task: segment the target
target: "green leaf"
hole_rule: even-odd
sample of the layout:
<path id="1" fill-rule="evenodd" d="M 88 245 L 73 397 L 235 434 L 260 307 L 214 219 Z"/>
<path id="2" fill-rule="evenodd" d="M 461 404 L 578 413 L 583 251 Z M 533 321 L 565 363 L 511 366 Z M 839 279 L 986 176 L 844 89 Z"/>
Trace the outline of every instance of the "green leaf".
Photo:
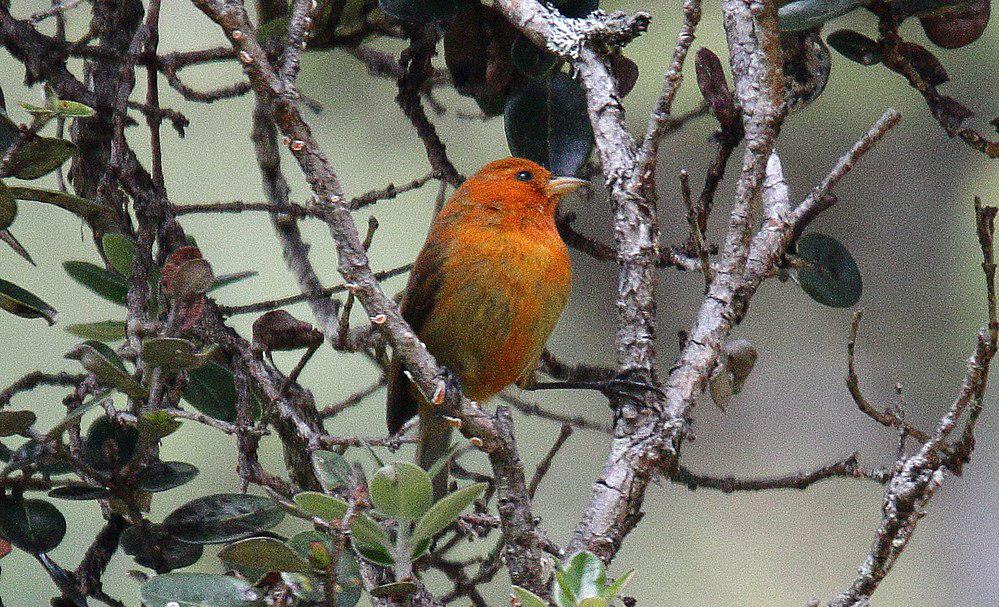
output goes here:
<path id="1" fill-rule="evenodd" d="M 254 607 L 262 604 L 262 593 L 247 582 L 233 577 L 213 574 L 197 573 L 166 573 L 152 578 L 141 586 L 139 593 L 145 607 Z"/>
<path id="2" fill-rule="evenodd" d="M 781 31 L 798 31 L 807 30 L 821 25 L 827 21 L 848 13 L 859 7 L 867 4 L 869 0 L 798 0 L 781 6 L 778 11 L 779 27 Z"/>
<path id="3" fill-rule="evenodd" d="M 597 596 L 599 597 L 589 597 L 581 599 L 577 602 L 576 607 L 610 607 L 610 601 L 603 597 Z"/>
<path id="4" fill-rule="evenodd" d="M 237 570 L 241 567 L 261 569 L 265 571 L 308 573 L 314 569 L 299 554 L 285 543 L 273 538 L 263 537 L 254 537 L 238 541 L 227 546 L 219 552 L 219 558 Z"/>
<path id="5" fill-rule="evenodd" d="M 81 485 L 69 485 L 55 488 L 48 492 L 48 496 L 56 498 L 75 501 L 79 501 L 105 499 L 110 496 L 110 491 L 104 487 Z"/>
<path id="6" fill-rule="evenodd" d="M 350 526 L 351 536 L 356 550 L 364 556 L 375 562 L 382 563 L 387 561 L 390 566 L 393 562 L 389 552 L 392 547 L 391 541 L 386 531 L 370 517 L 363 513 L 355 512 L 353 520 Z M 294 497 L 295 504 L 302 510 L 309 514 L 320 518 L 334 524 L 338 523 L 347 513 L 349 507 L 347 503 L 341 499 L 316 492 L 299 492 Z"/>
<path id="7" fill-rule="evenodd" d="M 403 21 L 414 21 L 421 22 L 445 19 L 457 13 L 462 4 L 459 0 L 379 0 L 379 6 L 387 13 Z"/>
<path id="8" fill-rule="evenodd" d="M 66 100 L 57 100 L 50 102 L 49 107 L 55 111 L 59 115 L 63 117 L 70 118 L 90 117 L 95 115 L 95 111 L 88 106 L 78 102 Z"/>
<path id="9" fill-rule="evenodd" d="M 217 350 L 217 346 L 211 346 L 202 352 L 196 352 L 196 344 L 181 338 L 159 337 L 143 339 L 141 357 L 149 366 L 162 368 L 171 371 L 175 371 L 202 366 L 213 353 Z"/>
<path id="10" fill-rule="evenodd" d="M 108 261 L 114 270 L 126 278 L 131 276 L 132 272 L 135 253 L 135 243 L 124 235 L 119 233 L 108 233 L 103 235 L 101 242 L 101 247 Z"/>
<path id="11" fill-rule="evenodd" d="M 225 367 L 213 362 L 209 362 L 202 367 L 190 370 L 188 374 L 189 381 L 182 394 L 184 399 L 199 411 L 214 418 L 229 422 L 235 422 L 237 393 L 232 373 Z"/>
<path id="12" fill-rule="evenodd" d="M 850 307 L 860 299 L 862 292 L 862 277 L 855 261 L 847 249 L 835 239 L 824 234 L 812 233 L 801 237 L 796 244 L 796 256 L 809 265 L 798 270 L 798 280 L 803 290 L 818 303 L 832 307 Z"/>
<path id="13" fill-rule="evenodd" d="M 488 486 L 484 483 L 475 483 L 458 490 L 440 499 L 428 510 L 418 522 L 411 538 L 411 544 L 415 546 L 426 540 L 430 539 L 456 520 L 463 510 L 467 508 Z"/>
<path id="14" fill-rule="evenodd" d="M 203 546 L 199 544 L 192 544 L 180 541 L 167 534 L 159 525 L 151 525 L 147 527 L 131 526 L 122 535 L 120 543 L 123 550 L 127 555 L 132 556 L 137 564 L 153 569 L 159 573 L 164 573 L 196 563 L 201 557 L 203 553 Z"/>
<path id="15" fill-rule="evenodd" d="M 513 587 L 514 594 L 522 607 L 548 607 L 548 603 L 529 590 L 528 590 L 515 585 Z"/>
<path id="16" fill-rule="evenodd" d="M 564 567 L 559 567 L 556 572 L 563 574 L 559 580 L 559 587 L 569 594 L 577 601 L 587 598 L 599 596 L 606 583 L 606 572 L 604 563 L 595 555 L 587 551 L 574 554 Z"/>
<path id="17" fill-rule="evenodd" d="M 186 462 L 175 461 L 155 462 L 140 472 L 136 480 L 136 488 L 149 493 L 161 492 L 184 485 L 194 479 L 199 474 L 199 469 L 195 466 Z"/>
<path id="18" fill-rule="evenodd" d="M 71 334 L 84 339 L 105 342 L 112 342 L 119 341 L 125 338 L 126 334 L 126 325 L 125 321 L 110 320 L 78 324 L 72 324 L 65 327 L 65 331 Z"/>
<path id="19" fill-rule="evenodd" d="M 78 406 L 50 429 L 45 436 L 50 439 L 56 439 L 60 438 L 64 431 L 73 424 L 79 421 L 87 412 L 105 401 L 111 395 L 111 390 L 106 389 L 96 393 L 89 399 Z"/>
<path id="20" fill-rule="evenodd" d="M 19 102 L 18 105 L 33 116 L 49 117 L 54 116 L 58 113 L 51 108 L 47 107 L 34 105 L 26 102 Z"/>
<path id="21" fill-rule="evenodd" d="M 337 568 L 337 583 L 340 588 L 337 593 L 337 607 L 353 607 L 359 600 L 363 590 L 363 586 L 356 557 L 349 548 L 345 548 L 340 555 Z M 336 549 L 331 537 L 327 534 L 312 530 L 299 532 L 288 540 L 287 545 L 297 552 L 302 558 L 308 560 L 311 553 L 311 545 L 317 542 L 321 544 L 327 553 L 333 553 Z M 296 582 L 302 583 L 300 579 L 295 578 Z"/>
<path id="22" fill-rule="evenodd" d="M 13 411 L 7 410 L 0 410 L 0 437 L 7 437 L 22 434 L 36 422 L 37 418 L 34 412 L 26 410 Z"/>
<path id="23" fill-rule="evenodd" d="M 208 291 L 211 292 L 222 288 L 255 277 L 259 273 L 255 271 L 249 270 L 216 276 L 214 281 Z"/>
<path id="24" fill-rule="evenodd" d="M 565 572 L 560 569 L 556 569 L 554 573 L 557 591 L 554 596 L 555 604 L 559 607 L 576 607 L 577 600 L 567 579 Z"/>
<path id="25" fill-rule="evenodd" d="M 617 597 L 623 588 L 630 580 L 636 571 L 631 570 L 619 577 L 613 582 L 604 587 L 601 592 L 601 596 L 610 601 Z"/>
<path id="26" fill-rule="evenodd" d="M 389 598 L 399 600 L 412 595 L 417 591 L 418 587 L 416 583 L 409 581 L 401 581 L 399 582 L 393 582 L 374 587 L 369 592 L 370 596 L 374 598 Z"/>
<path id="27" fill-rule="evenodd" d="M 343 487 L 351 486 L 352 482 L 353 471 L 351 466 L 341 454 L 332 451 L 318 450 L 312 454 L 312 463 L 317 476 L 327 492 Z"/>
<path id="28" fill-rule="evenodd" d="M 82 451 L 82 457 L 85 462 L 96 469 L 109 472 L 123 468 L 134 456 L 138 442 L 139 433 L 135 427 L 117 423 L 107 416 L 101 416 L 94 420 L 88 430 Z"/>
<path id="29" fill-rule="evenodd" d="M 44 188 L 21 186 L 9 186 L 9 190 L 12 196 L 19 200 L 35 201 L 54 205 L 64 209 L 84 219 L 99 231 L 106 232 L 116 230 L 114 212 L 111 208 L 69 193 Z"/>
<path id="30" fill-rule="evenodd" d="M 31 554 L 49 552 L 60 544 L 66 533 L 66 520 L 56 507 L 47 501 L 36 499 L 24 499 L 19 496 L 0 496 L 0 534 L 14 545 Z"/>
<path id="31" fill-rule="evenodd" d="M 274 501 L 266 497 L 244 494 L 216 494 L 202 497 L 189 502 L 174 511 L 163 520 L 163 530 L 181 541 L 200 544 L 215 544 L 232 542 L 271 528 L 279 523 L 284 517 L 284 513 Z"/>
<path id="32" fill-rule="evenodd" d="M 593 135 L 587 111 L 585 95 L 578 83 L 564 73 L 556 72 L 545 82 L 531 81 L 518 93 L 508 99 L 504 112 L 504 124 L 508 145 L 512 155 L 529 159 L 541 164 L 557 175 L 573 175 L 583 166 L 589 157 L 594 143 Z"/>
<path id="33" fill-rule="evenodd" d="M 148 395 L 146 389 L 133 378 L 129 374 L 123 362 L 114 350 L 101 342 L 90 340 L 84 342 L 66 354 L 65 358 L 79 361 L 82 367 L 95 375 L 100 383 L 117 389 L 129 396 L 136 399 L 142 399 Z"/>
<path id="34" fill-rule="evenodd" d="M 406 462 L 396 462 L 377 471 L 370 481 L 370 493 L 374 506 L 385 515 L 406 521 L 415 521 L 426 513 L 433 503 L 433 493 L 431 479 L 425 471 L 417 465 Z"/>
<path id="35" fill-rule="evenodd" d="M 542 80 L 547 77 L 558 61 L 558 56 L 544 48 L 538 46 L 521 33 L 517 37 L 511 46 L 510 54 L 513 65 L 523 74 L 529 78 Z"/>
<path id="36" fill-rule="evenodd" d="M 125 305 L 128 291 L 128 284 L 126 278 L 119 274 L 89 262 L 79 261 L 66 261 L 62 265 L 70 277 L 99 296 L 107 300 L 120 305 Z"/>
<path id="37" fill-rule="evenodd" d="M 0 279 L 0 308 L 23 318 L 44 318 L 50 326 L 56 323 L 58 313 L 54 308 L 33 294 L 22 288 L 5 280 Z"/>
<path id="38" fill-rule="evenodd" d="M 74 155 L 77 148 L 72 142 L 57 138 L 41 137 L 34 137 L 19 149 L 10 160 L 8 169 L 13 176 L 21 179 L 30 180 L 42 177 L 55 170 Z"/>
<path id="39" fill-rule="evenodd" d="M 151 442 L 157 442 L 176 431 L 182 425 L 181 421 L 175 418 L 168 412 L 164 410 L 157 410 L 153 411 L 148 411 L 141 414 L 138 421 L 138 429 L 141 435 Z"/>

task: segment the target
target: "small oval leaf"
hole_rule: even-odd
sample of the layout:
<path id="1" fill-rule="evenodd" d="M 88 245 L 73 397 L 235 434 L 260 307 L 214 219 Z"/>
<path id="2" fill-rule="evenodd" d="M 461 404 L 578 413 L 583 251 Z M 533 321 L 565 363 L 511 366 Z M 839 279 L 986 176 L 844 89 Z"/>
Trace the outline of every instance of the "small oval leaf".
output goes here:
<path id="1" fill-rule="evenodd" d="M 196 345 L 186 339 L 165 337 L 143 339 L 142 345 L 141 358 L 148 365 L 152 367 L 158 367 L 171 371 L 176 371 L 199 366 L 206 361 L 196 351 Z"/>
<path id="2" fill-rule="evenodd" d="M 352 485 L 354 471 L 343 455 L 333 451 L 317 450 L 312 454 L 312 463 L 317 476 L 327 492 Z"/>
<path id="3" fill-rule="evenodd" d="M 120 274 L 125 277 L 131 277 L 135 251 L 135 244 L 132 240 L 120 233 L 108 233 L 103 236 L 101 240 L 101 247 L 110 265 Z"/>
<path id="4" fill-rule="evenodd" d="M 400 599 L 413 595 L 419 587 L 415 583 L 407 581 L 389 583 L 374 587 L 369 592 L 370 596 L 376 598 L 383 598 Z"/>
<path id="5" fill-rule="evenodd" d="M 167 462 L 155 462 L 140 472 L 136 480 L 136 488 L 149 493 L 161 492 L 184 485 L 194 479 L 199 474 L 199 469 L 195 466 L 186 462 L 171 461 Z"/>
<path id="6" fill-rule="evenodd" d="M 66 520 L 59 510 L 49 502 L 37 499 L 27 499 L 11 496 L 0 496 L 0 534 L 14 545 L 32 554 L 49 552 L 60 544 L 66 533 Z"/>
<path id="7" fill-rule="evenodd" d="M 88 340 L 93 340 L 103 342 L 112 342 L 119 341 L 125 338 L 127 329 L 125 321 L 108 320 L 96 322 L 79 324 L 72 324 L 65 327 L 65 331 L 78 337 Z"/>
<path id="8" fill-rule="evenodd" d="M 810 29 L 821 25 L 827 21 L 848 13 L 865 4 L 869 0 L 798 0 L 784 5 L 778 9 L 779 27 L 781 31 L 801 31 Z"/>
<path id="9" fill-rule="evenodd" d="M 104 299 L 120 305 L 125 305 L 128 291 L 127 279 L 119 274 L 89 262 L 81 261 L 65 261 L 63 266 L 68 275 L 77 282 Z"/>
<path id="10" fill-rule="evenodd" d="M 424 514 L 417 524 L 410 539 L 412 545 L 416 546 L 425 540 L 429 540 L 456 520 L 461 513 L 480 495 L 484 492 L 487 486 L 485 483 L 475 483 L 458 490 L 440 499 Z"/>
<path id="11" fill-rule="evenodd" d="M 164 519 L 162 527 L 167 533 L 185 542 L 201 544 L 215 544 L 232 542 L 271 528 L 279 523 L 284 517 L 284 513 L 274 501 L 266 497 L 244 494 L 217 494 L 202 497 L 191 501 L 174 511 Z"/>
<path id="12" fill-rule="evenodd" d="M 101 487 L 82 485 L 69 485 L 55 488 L 48 492 L 48 496 L 61 499 L 79 501 L 105 499 L 110 496 L 110 492 L 106 487 Z"/>
<path id="13" fill-rule="evenodd" d="M 386 561 L 391 565 L 392 561 L 388 551 L 393 545 L 386 531 L 370 517 L 363 513 L 355 513 L 350 529 L 355 549 L 364 556 L 375 562 L 382 563 Z M 348 510 L 348 503 L 342 500 L 319 492 L 299 492 L 294 497 L 295 504 L 302 510 L 313 516 L 318 517 L 331 523 L 338 522 L 345 516 Z"/>
<path id="14" fill-rule="evenodd" d="M 855 31 L 847 29 L 842 29 L 834 32 L 827 37 L 827 44 L 848 59 L 866 66 L 874 65 L 881 62 L 882 58 L 880 47 L 876 41 Z"/>
<path id="15" fill-rule="evenodd" d="M 427 473 L 417 465 L 407 462 L 396 462 L 377 471 L 370 481 L 370 492 L 374 507 L 387 516 L 408 521 L 416 521 L 429 509 L 433 502 L 433 493 L 431 480 Z"/>
<path id="16" fill-rule="evenodd" d="M 229 422 L 235 422 L 237 393 L 232 373 L 225 367 L 213 362 L 209 362 L 202 367 L 189 370 L 188 375 L 188 384 L 184 389 L 182 394 L 184 399 L 199 411 L 214 418 Z"/>
<path id="17" fill-rule="evenodd" d="M 232 543 L 224 548 L 219 553 L 219 558 L 228 565 L 238 570 L 243 567 L 266 571 L 308 573 L 314 569 L 294 550 L 282 541 L 273 538 L 263 537 L 252 537 Z"/>
<path id="18" fill-rule="evenodd" d="M 8 167 L 10 174 L 20 179 L 30 180 L 42 177 L 55 170 L 74 155 L 77 148 L 72 142 L 57 138 L 41 137 L 34 137 L 19 149 L 10 160 Z"/>
<path id="19" fill-rule="evenodd" d="M 105 385 L 116 388 L 130 397 L 138 399 L 145 398 L 147 394 L 146 389 L 131 376 L 117 353 L 105 344 L 94 340 L 89 340 L 81 344 L 66 354 L 65 358 L 79 361 L 82 367 L 96 376 L 99 382 Z"/>
<path id="20" fill-rule="evenodd" d="M 213 574 L 186 573 L 167 573 L 153 577 L 140 587 L 140 597 L 145 607 L 254 607 L 262 604 L 262 592 L 247 582 L 233 577 Z"/>
<path id="21" fill-rule="evenodd" d="M 157 525 L 151 525 L 147 527 L 131 526 L 122 535 L 120 543 L 123 550 L 127 555 L 132 556 L 137 564 L 153 569 L 158 573 L 164 573 L 196 563 L 201 557 L 203 553 L 203 546 L 179 541 L 166 533 Z"/>
<path id="22" fill-rule="evenodd" d="M 796 256 L 810 265 L 798 270 L 798 280 L 803 290 L 816 301 L 829 307 L 850 307 L 860 299 L 862 292 L 862 277 L 855 261 L 847 249 L 835 239 L 824 234 L 812 233 L 801 237 L 796 244 Z"/>
<path id="23" fill-rule="evenodd" d="M 10 193 L 17 199 L 40 202 L 54 205 L 64 209 L 84 219 L 96 230 L 102 232 L 109 232 L 115 229 L 115 215 L 111 208 L 69 193 L 44 188 L 21 186 L 9 186 Z"/>

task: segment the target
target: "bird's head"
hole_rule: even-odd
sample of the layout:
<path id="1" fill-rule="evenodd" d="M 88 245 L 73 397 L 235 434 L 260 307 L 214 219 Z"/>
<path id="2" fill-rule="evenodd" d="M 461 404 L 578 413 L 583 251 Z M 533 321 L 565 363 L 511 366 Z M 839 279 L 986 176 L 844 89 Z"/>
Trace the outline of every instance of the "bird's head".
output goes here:
<path id="1" fill-rule="evenodd" d="M 573 177 L 553 176 L 549 170 L 530 160 L 512 157 L 491 162 L 482 167 L 475 175 L 466 180 L 456 193 L 454 199 L 478 209 L 514 215 L 539 213 L 552 218 L 557 204 L 562 197 L 587 184 L 586 180 Z"/>

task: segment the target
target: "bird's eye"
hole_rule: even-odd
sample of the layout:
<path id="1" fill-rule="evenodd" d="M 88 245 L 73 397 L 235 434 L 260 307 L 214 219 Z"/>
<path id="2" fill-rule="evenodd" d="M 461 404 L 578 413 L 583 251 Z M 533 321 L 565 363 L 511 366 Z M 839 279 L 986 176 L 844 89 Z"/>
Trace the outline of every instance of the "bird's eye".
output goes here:
<path id="1" fill-rule="evenodd" d="M 528 182 L 533 179 L 533 174 L 529 171 L 521 171 L 516 174 L 516 179 L 521 181 Z"/>

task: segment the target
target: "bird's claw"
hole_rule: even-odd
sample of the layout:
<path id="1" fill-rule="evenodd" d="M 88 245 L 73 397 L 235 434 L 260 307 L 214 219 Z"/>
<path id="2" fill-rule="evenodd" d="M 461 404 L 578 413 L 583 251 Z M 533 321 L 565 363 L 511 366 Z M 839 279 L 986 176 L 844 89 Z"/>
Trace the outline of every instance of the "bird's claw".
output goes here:
<path id="1" fill-rule="evenodd" d="M 647 407 L 645 395 L 652 392 L 661 398 L 665 398 L 665 392 L 651 382 L 643 379 L 638 379 L 622 374 L 604 382 L 600 390 L 611 401 L 622 398 L 630 400 L 640 407 Z"/>

